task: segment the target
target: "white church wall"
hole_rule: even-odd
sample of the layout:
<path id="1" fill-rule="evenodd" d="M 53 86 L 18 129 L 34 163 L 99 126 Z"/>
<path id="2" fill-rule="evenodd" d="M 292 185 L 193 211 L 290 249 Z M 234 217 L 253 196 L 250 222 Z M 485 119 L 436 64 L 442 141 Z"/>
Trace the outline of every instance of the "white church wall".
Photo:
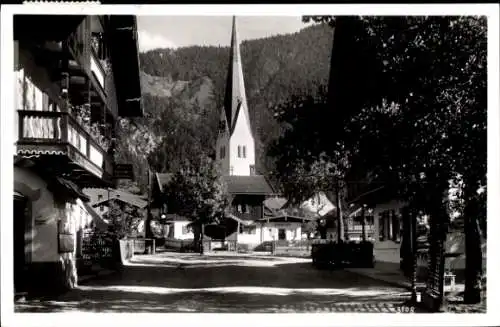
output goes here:
<path id="1" fill-rule="evenodd" d="M 250 175 L 250 166 L 255 164 L 255 145 L 253 137 L 250 130 L 249 118 L 246 116 L 244 108 L 241 108 L 236 124 L 235 128 L 230 140 L 230 163 L 230 174 L 232 166 L 232 175 L 241 175 L 246 176 Z M 238 146 L 241 146 L 240 151 L 241 157 L 238 157 Z M 243 146 L 247 149 L 243 152 Z M 244 153 L 245 157 L 243 157 Z"/>

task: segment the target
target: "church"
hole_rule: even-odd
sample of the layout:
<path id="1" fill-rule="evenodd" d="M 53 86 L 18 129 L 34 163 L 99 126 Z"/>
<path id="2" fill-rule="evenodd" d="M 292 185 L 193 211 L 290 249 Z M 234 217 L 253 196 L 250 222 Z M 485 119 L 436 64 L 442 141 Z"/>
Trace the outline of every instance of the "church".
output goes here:
<path id="1" fill-rule="evenodd" d="M 224 102 L 220 115 L 218 134 L 216 146 L 216 158 L 220 165 L 227 185 L 231 200 L 231 206 L 226 215 L 236 226 L 230 229 L 236 231 L 226 238 L 235 241 L 239 246 L 243 246 L 249 250 L 253 250 L 267 242 L 277 240 L 290 240 L 301 239 L 301 221 L 276 221 L 272 218 L 264 217 L 264 200 L 273 195 L 274 191 L 264 176 L 257 173 L 255 166 L 256 154 L 254 135 L 252 129 L 246 95 L 239 41 L 236 26 L 236 18 L 233 17 L 228 73 L 227 77 Z"/>

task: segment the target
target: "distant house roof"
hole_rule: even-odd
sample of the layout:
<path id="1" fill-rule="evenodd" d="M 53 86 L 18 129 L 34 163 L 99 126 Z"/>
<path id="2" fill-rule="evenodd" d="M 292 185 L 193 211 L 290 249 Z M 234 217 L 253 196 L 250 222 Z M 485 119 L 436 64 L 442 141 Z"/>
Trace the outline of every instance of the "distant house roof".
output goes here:
<path id="1" fill-rule="evenodd" d="M 115 189 L 110 189 L 109 191 L 106 189 L 86 189 L 85 192 L 86 194 L 90 195 L 91 199 L 90 204 L 92 207 L 96 207 L 100 205 L 105 204 L 110 200 L 117 200 L 131 205 L 136 207 L 143 208 L 147 206 L 147 201 L 142 196 L 131 193 L 123 190 Z M 96 195 L 102 195 L 102 199 L 98 196 Z"/>
<path id="2" fill-rule="evenodd" d="M 109 225 L 109 222 L 102 218 L 88 203 L 84 202 L 83 204 L 85 208 L 90 215 L 91 216 L 96 228 L 97 228 L 101 230 L 107 230 Z"/>
<path id="3" fill-rule="evenodd" d="M 286 198 L 280 197 L 273 197 L 266 199 L 264 202 L 264 206 L 269 209 L 272 210 L 278 210 L 282 209 L 285 204 L 286 204 L 288 200 Z"/>
<path id="4" fill-rule="evenodd" d="M 228 193 L 233 195 L 240 194 L 265 195 L 270 195 L 274 193 L 271 187 L 264 176 L 260 175 L 246 176 L 240 176 L 233 175 L 229 176 L 224 176 L 224 179 L 227 185 L 228 189 Z"/>
<path id="5" fill-rule="evenodd" d="M 106 205 L 109 201 L 119 201 L 142 209 L 146 207 L 148 202 L 144 200 L 138 197 L 139 198 L 132 198 L 134 197 L 126 198 L 118 197 L 114 196 L 116 197 L 111 197 L 108 199 L 103 200 L 92 205 L 95 207 L 102 205 Z"/>
<path id="6" fill-rule="evenodd" d="M 160 192 L 163 192 L 163 187 L 169 183 L 172 179 L 174 175 L 173 173 L 156 173 L 156 181 L 158 184 L 158 185 Z"/>

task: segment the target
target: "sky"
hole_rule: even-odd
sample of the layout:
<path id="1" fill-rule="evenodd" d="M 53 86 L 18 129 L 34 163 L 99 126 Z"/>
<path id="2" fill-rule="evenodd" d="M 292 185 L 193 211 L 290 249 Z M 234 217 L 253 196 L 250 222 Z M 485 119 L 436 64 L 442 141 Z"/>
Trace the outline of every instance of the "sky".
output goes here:
<path id="1" fill-rule="evenodd" d="M 174 48 L 195 45 L 201 45 L 228 46 L 230 42 L 232 16 L 138 16 L 138 23 L 139 43 L 140 51 L 145 51 L 157 48 Z M 301 17 L 297 16 L 237 16 L 236 21 L 239 41 L 261 38 L 281 34 L 287 34 L 296 32 L 308 25 L 301 22 Z"/>

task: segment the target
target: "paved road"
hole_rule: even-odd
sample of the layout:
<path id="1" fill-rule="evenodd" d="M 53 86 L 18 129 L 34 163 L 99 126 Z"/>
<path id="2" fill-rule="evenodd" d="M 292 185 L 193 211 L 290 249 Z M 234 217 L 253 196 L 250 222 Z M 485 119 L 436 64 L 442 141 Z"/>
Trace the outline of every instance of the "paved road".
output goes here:
<path id="1" fill-rule="evenodd" d="M 202 257 L 196 254 L 163 253 L 149 256 L 138 256 L 118 274 L 111 275 L 90 281 L 74 290 L 57 298 L 31 299 L 23 303 L 16 303 L 16 312 L 49 312 L 72 311 L 117 312 L 260 312 L 398 312 L 398 308 L 410 296 L 407 291 L 357 274 L 339 270 L 318 270 L 312 267 L 310 259 L 279 258 L 273 257 L 233 255 L 208 255 Z"/>

